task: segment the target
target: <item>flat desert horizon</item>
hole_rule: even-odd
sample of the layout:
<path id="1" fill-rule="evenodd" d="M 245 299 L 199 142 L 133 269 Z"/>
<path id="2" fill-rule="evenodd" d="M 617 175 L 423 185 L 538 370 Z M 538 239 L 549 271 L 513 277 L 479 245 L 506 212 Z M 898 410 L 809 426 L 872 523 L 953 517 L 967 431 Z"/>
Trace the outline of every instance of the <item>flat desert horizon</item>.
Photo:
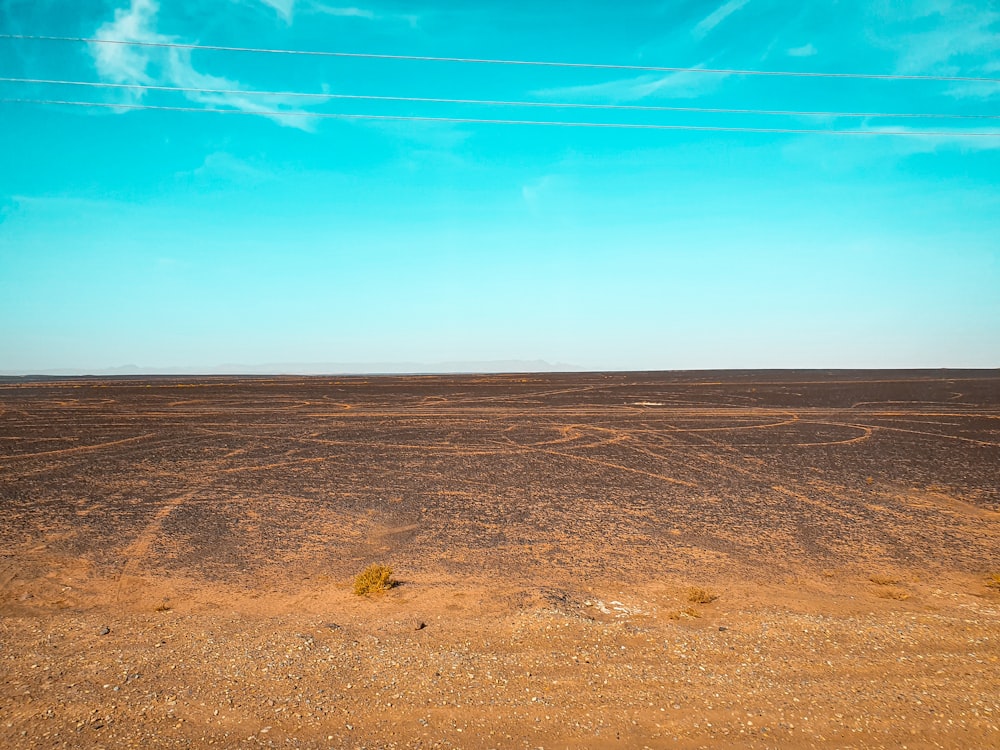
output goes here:
<path id="1" fill-rule="evenodd" d="M 1000 746 L 1000 376 L 998 370 L 740 371 L 393 376 L 51 378 L 0 381 L 0 745 L 12 748 L 238 747 L 367 748 L 960 748 Z M 353 577 L 372 562 L 392 566 L 397 585 L 381 595 L 355 596 Z"/>

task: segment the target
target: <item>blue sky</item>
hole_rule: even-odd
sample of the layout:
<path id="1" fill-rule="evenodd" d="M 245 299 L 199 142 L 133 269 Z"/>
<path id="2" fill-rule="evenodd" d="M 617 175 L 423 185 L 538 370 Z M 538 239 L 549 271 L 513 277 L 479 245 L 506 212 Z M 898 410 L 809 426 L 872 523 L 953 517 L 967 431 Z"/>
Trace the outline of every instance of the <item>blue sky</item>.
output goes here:
<path id="1" fill-rule="evenodd" d="M 167 92 L 0 83 L 1 97 L 252 110 L 853 130 L 874 128 L 954 133 L 946 138 L 661 131 L 335 119 L 0 104 L 0 372 L 117 367 L 209 369 L 221 364 L 546 360 L 593 369 L 677 369 L 737 367 L 1000 367 L 1000 138 L 962 138 L 963 131 L 1000 132 L 1000 120 L 921 120 L 564 110 Z M 1000 10 L 995 3 L 937 0 L 906 2 L 735 0 L 659 2 L 375 2 L 339 6 L 335 0 L 97 1 L 0 0 L 0 33 L 92 37 L 234 46 L 710 68 L 1000 77 Z M 0 39 L 0 76 L 217 89 L 819 111 L 1000 114 L 1000 83 L 794 78 L 311 57 Z"/>

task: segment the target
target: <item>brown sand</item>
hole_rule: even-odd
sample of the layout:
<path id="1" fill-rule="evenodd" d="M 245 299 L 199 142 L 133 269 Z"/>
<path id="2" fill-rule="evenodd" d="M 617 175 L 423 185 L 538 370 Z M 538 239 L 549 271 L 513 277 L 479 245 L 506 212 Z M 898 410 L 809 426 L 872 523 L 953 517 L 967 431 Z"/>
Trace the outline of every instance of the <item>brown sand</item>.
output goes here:
<path id="1" fill-rule="evenodd" d="M 0 383 L 0 747 L 573 747 L 1000 747 L 1000 588 L 988 585 L 1000 562 L 1000 373 L 954 372 L 758 372 L 464 377 L 85 380 Z M 400 585 L 379 598 L 352 595 L 352 576 L 373 560 L 393 564 Z M 692 586 L 719 597 L 692 604 Z"/>

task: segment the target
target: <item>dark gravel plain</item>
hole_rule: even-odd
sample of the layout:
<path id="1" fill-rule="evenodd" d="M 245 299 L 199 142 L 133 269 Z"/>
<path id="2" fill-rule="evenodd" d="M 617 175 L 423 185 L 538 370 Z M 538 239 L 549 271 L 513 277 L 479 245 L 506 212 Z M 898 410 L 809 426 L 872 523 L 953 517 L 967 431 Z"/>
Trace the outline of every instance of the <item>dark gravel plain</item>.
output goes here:
<path id="1" fill-rule="evenodd" d="M 963 747 L 1000 745 L 1000 598 L 990 576 L 1000 569 L 1000 371 L 758 371 L 387 377 L 0 379 L 0 679 L 0 745 L 7 747 L 247 746 L 360 747 Z M 352 597 L 350 578 L 373 560 L 392 564 L 401 585 L 377 600 Z M 707 587 L 719 599 L 693 606 L 686 593 L 691 586 Z"/>

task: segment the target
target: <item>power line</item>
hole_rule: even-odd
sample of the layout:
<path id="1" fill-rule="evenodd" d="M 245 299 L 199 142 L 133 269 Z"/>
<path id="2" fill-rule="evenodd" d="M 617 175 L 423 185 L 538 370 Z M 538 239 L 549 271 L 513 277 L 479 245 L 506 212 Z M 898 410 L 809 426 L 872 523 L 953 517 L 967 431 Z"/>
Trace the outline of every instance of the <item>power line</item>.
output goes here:
<path id="1" fill-rule="evenodd" d="M 51 85 L 67 85 L 97 88 L 126 89 L 207 94 L 314 98 L 326 100 L 353 100 L 422 103 L 437 103 L 494 106 L 665 112 L 676 112 L 778 116 L 874 118 L 983 119 L 1000 119 L 1000 115 L 982 114 L 858 112 L 777 110 L 726 108 L 590 103 L 568 103 L 545 101 L 492 100 L 349 94 L 285 91 L 255 91 L 239 89 L 219 89 L 143 84 L 130 84 L 69 80 L 0 77 L 0 82 Z"/>
<path id="2" fill-rule="evenodd" d="M 12 98 L 0 98 L 0 104 L 24 104 L 92 107 L 116 109 L 190 112 L 261 116 L 279 118 L 295 117 L 352 120 L 438 122 L 474 124 L 523 125 L 616 129 L 716 132 L 729 132 L 771 134 L 804 134 L 860 136 L 931 137 L 970 138 L 1000 138 L 1000 131 L 987 132 L 858 130 L 801 129 L 785 128 L 763 128 L 732 126 L 707 126 L 659 124 L 555 121 L 427 116 L 339 113 L 322 113 L 189 107 L 140 104 L 125 104 L 79 101 Z"/>
<path id="3" fill-rule="evenodd" d="M 59 36 L 0 34 L 0 38 L 16 40 L 74 42 L 81 43 L 198 50 L 347 58 L 357 58 L 412 61 L 555 67 L 567 68 L 710 74 L 725 75 L 852 79 L 926 81 L 946 82 L 971 82 L 1000 84 L 1000 79 L 987 77 L 854 73 L 755 70 L 749 69 L 732 69 L 595 63 L 431 56 L 274 48 L 257 48 L 170 42 L 163 42 Z"/>

